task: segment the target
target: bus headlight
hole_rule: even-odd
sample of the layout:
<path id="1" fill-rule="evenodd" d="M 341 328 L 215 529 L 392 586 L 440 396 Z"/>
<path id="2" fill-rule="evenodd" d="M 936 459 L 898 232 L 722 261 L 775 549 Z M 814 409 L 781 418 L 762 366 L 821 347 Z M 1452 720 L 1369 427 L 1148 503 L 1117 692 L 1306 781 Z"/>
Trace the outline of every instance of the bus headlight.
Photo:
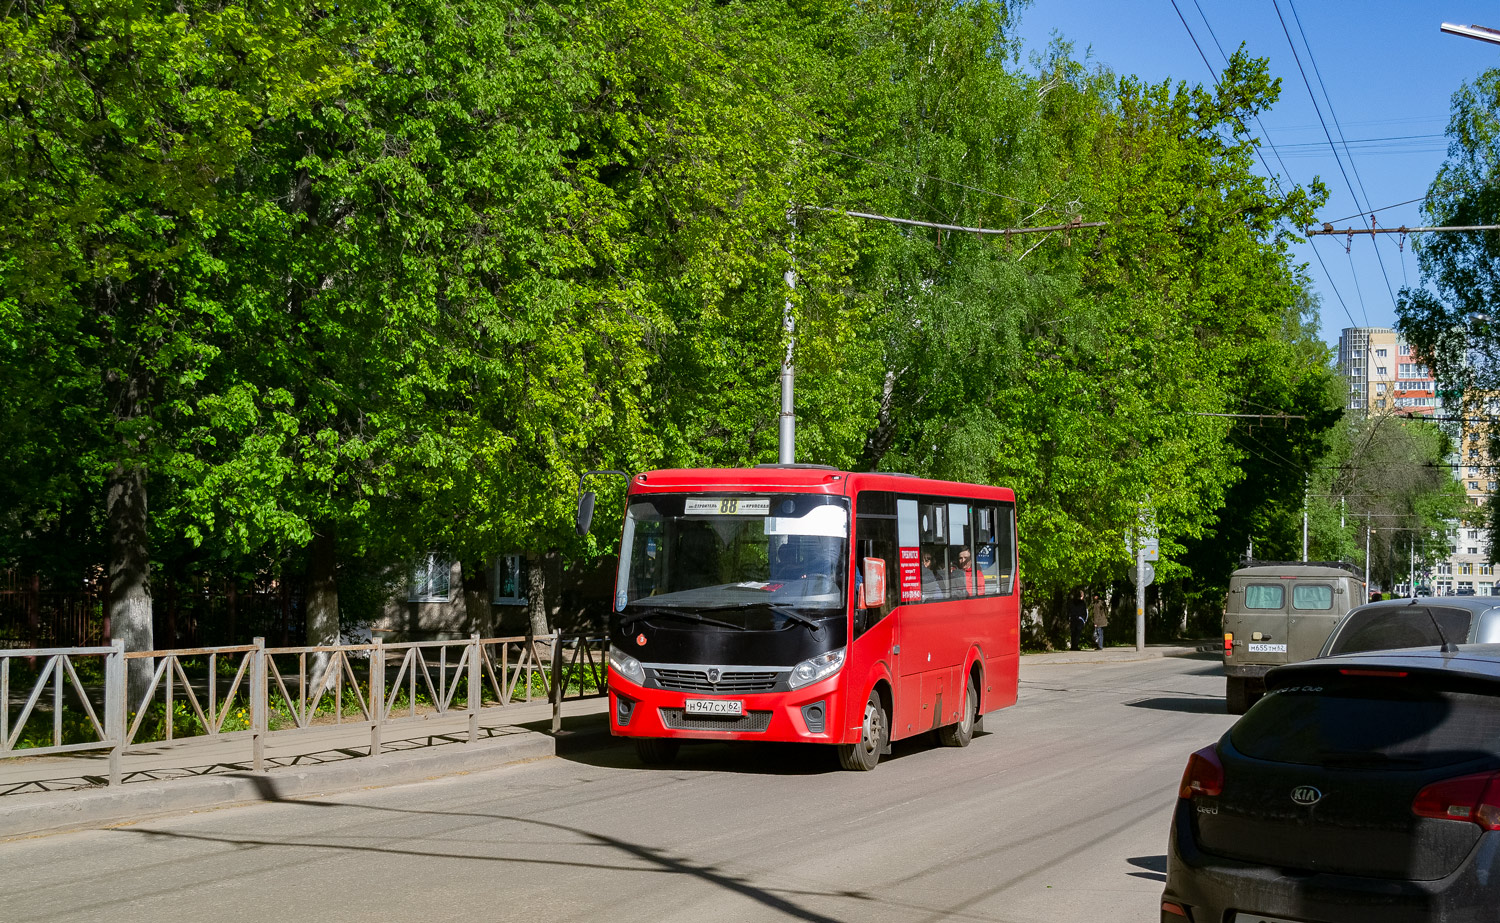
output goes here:
<path id="1" fill-rule="evenodd" d="M 609 661 L 611 666 L 623 677 L 638 685 L 643 685 L 645 680 L 644 669 L 639 661 L 611 644 L 609 651 Z"/>
<path id="2" fill-rule="evenodd" d="M 792 669 L 788 687 L 795 689 L 823 679 L 834 674 L 843 666 L 845 659 L 845 649 L 841 648 L 821 654 L 799 663 Z"/>

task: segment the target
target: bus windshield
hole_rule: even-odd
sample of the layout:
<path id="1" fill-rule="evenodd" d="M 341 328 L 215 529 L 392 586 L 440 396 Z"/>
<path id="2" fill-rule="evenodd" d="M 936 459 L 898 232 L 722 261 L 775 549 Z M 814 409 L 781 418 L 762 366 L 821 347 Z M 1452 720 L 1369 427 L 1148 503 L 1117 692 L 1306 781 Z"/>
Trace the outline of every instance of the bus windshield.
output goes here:
<path id="1" fill-rule="evenodd" d="M 848 501 L 842 497 L 794 494 L 746 495 L 686 494 L 652 494 L 631 499 L 624 526 L 615 602 L 617 612 L 636 609 L 713 611 L 712 622 L 737 628 L 777 628 L 800 615 L 824 618 L 844 612 L 849 520 Z"/>

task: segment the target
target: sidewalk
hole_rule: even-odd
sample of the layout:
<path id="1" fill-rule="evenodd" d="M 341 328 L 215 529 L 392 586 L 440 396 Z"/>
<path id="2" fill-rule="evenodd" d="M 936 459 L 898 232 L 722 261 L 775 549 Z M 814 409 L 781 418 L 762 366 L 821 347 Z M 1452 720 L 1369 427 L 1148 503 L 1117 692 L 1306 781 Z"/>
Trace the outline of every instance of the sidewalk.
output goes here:
<path id="1" fill-rule="evenodd" d="M 250 738 L 246 735 L 223 739 L 189 738 L 132 747 L 122 760 L 124 785 L 107 787 L 107 751 L 0 760 L 0 839 L 133 822 L 156 815 L 302 797 L 336 791 L 404 783 L 555 756 L 559 740 L 550 736 L 551 704 L 541 701 L 488 709 L 480 713 L 478 740 L 468 744 L 467 716 L 460 714 L 386 725 L 382 754 L 369 758 L 369 727 L 361 725 L 329 725 L 268 735 L 265 747 L 266 773 L 252 772 Z M 602 724 L 590 719 L 605 712 L 608 700 L 603 697 L 564 701 L 562 739 Z"/>
<path id="2" fill-rule="evenodd" d="M 1039 653 L 1023 654 L 1021 660 L 1023 665 L 1088 663 L 1101 662 L 1129 662 L 1168 657 L 1187 656 L 1202 653 L 1214 653 L 1221 650 L 1214 641 L 1202 642 L 1186 642 L 1179 644 L 1148 644 L 1144 651 L 1137 651 L 1134 646 L 1119 646 L 1107 647 L 1101 651 L 1090 648 L 1076 651 L 1056 651 Z"/>

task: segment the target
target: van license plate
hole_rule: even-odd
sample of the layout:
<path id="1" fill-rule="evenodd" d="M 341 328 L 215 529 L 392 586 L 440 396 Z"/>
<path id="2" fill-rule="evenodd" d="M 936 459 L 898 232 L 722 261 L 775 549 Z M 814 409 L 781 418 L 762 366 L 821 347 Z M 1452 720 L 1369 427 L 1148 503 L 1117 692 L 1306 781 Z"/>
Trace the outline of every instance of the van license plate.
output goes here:
<path id="1" fill-rule="evenodd" d="M 1255 643 L 1253 642 L 1248 644 L 1248 652 L 1253 653 L 1286 653 L 1288 646 L 1284 643 Z"/>
<path id="2" fill-rule="evenodd" d="M 720 700 L 686 699 L 684 709 L 686 714 L 695 715 L 731 716 L 743 716 L 743 702 L 738 700 Z"/>

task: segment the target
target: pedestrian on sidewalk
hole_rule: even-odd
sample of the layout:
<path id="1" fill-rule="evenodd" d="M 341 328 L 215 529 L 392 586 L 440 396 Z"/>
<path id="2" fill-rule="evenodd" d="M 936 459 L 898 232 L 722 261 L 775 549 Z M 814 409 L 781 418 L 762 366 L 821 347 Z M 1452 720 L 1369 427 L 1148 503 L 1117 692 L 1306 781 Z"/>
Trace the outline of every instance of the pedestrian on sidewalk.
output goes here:
<path id="1" fill-rule="evenodd" d="M 1071 649 L 1075 651 L 1081 650 L 1081 643 L 1084 629 L 1088 619 L 1089 612 L 1083 589 L 1078 589 L 1073 592 L 1072 597 L 1067 604 L 1067 613 L 1070 631 Z"/>
<path id="2" fill-rule="evenodd" d="M 1094 634 L 1094 642 L 1096 649 L 1102 651 L 1104 644 L 1104 630 L 1108 623 L 1109 609 L 1105 600 L 1100 594 L 1094 593 L 1090 607 Z"/>

